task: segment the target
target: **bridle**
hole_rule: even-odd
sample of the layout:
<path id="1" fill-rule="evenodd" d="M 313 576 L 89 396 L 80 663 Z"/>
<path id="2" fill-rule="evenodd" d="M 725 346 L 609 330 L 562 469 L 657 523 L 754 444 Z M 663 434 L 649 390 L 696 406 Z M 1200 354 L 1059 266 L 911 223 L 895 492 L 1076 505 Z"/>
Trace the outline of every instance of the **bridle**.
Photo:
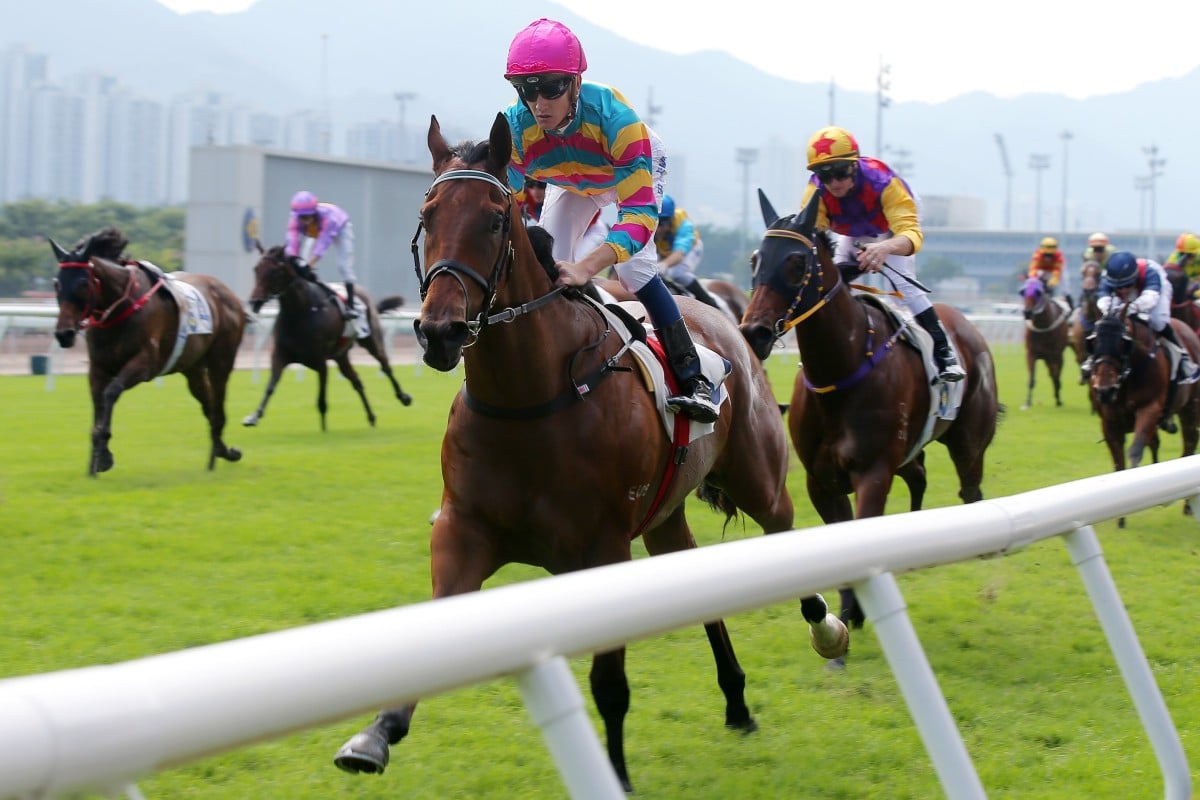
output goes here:
<path id="1" fill-rule="evenodd" d="M 1026 328 L 1036 333 L 1045 333 L 1055 330 L 1066 322 L 1068 316 L 1057 303 L 1052 300 L 1049 294 L 1044 288 L 1044 283 L 1039 293 L 1034 307 L 1029 310 L 1030 316 L 1026 321 Z M 1052 322 L 1044 327 L 1039 327 L 1034 323 L 1033 318 L 1042 312 L 1048 306 L 1055 315 Z"/>
<path id="2" fill-rule="evenodd" d="M 466 321 L 471 340 L 465 347 L 474 342 L 488 325 L 500 322 L 510 322 L 561 296 L 567 287 L 553 287 L 547 294 L 521 306 L 504 308 L 495 314 L 490 314 L 503 280 L 510 274 L 515 255 L 511 237 L 512 213 L 512 190 L 487 171 L 474 169 L 453 169 L 438 175 L 425 193 L 426 199 L 439 184 L 459 180 L 472 180 L 485 182 L 501 192 L 506 200 L 502 229 L 504 239 L 487 279 L 469 265 L 454 259 L 440 259 L 431 264 L 423 275 L 418 241 L 424 228 L 424 220 L 420 220 L 411 242 L 415 271 L 420 287 L 420 297 L 424 300 L 434 280 L 440 277 L 451 277 L 458 283 L 464 298 L 464 308 L 469 308 L 469 295 L 465 277 L 483 289 L 484 301 L 475 319 Z"/>
<path id="3" fill-rule="evenodd" d="M 81 311 L 79 325 L 80 329 L 111 327 L 122 323 L 143 307 L 163 283 L 161 276 L 142 296 L 134 299 L 137 283 L 133 265 L 125 265 L 129 273 L 129 279 L 122 294 L 104 310 L 96 305 L 102 295 L 102 285 L 94 267 L 90 262 L 80 261 L 67 261 L 59 263 L 59 269 L 86 269 L 87 292 Z M 122 304 L 127 302 L 129 305 L 119 314 L 113 315 Z"/>
<path id="4" fill-rule="evenodd" d="M 783 254 L 779 261 L 780 265 L 795 255 L 805 260 L 804 274 L 783 316 L 775 322 L 773 332 L 777 341 L 790 330 L 805 321 L 827 304 L 832 297 L 846 288 L 839 272 L 833 286 L 822 294 L 823 267 L 816 255 L 816 246 L 811 239 L 797 231 L 773 228 L 766 231 L 765 238 L 787 239 L 799 244 Z M 781 276 L 773 274 L 767 283 L 782 296 L 786 296 L 793 291 L 792 285 Z M 805 294 L 811 290 L 817 291 L 817 299 L 807 308 L 803 308 Z M 815 268 L 811 266 L 813 258 L 818 262 Z"/>

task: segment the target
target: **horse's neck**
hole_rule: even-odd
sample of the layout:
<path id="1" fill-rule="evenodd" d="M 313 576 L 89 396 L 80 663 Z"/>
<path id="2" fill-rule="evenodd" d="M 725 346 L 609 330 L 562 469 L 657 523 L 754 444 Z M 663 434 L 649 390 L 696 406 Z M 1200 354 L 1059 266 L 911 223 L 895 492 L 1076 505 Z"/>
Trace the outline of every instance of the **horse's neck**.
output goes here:
<path id="1" fill-rule="evenodd" d="M 844 285 L 831 295 L 828 289 L 823 289 L 824 305 L 794 327 L 798 347 L 806 374 L 813 383 L 833 382 L 841 379 L 866 357 L 866 341 L 869 311 L 866 305 L 855 298 L 848 286 Z M 885 330 L 875 330 L 873 346 L 878 346 L 889 333 Z"/>
<path id="2" fill-rule="evenodd" d="M 139 279 L 141 270 L 134 265 L 122 265 L 113 261 L 98 260 L 94 265 L 101 289 L 101 298 L 100 307 L 106 310 L 123 298 L 132 301 L 137 299 L 144 287 L 140 286 Z"/>
<path id="3" fill-rule="evenodd" d="M 316 301 L 320 299 L 319 294 L 322 290 L 319 286 L 297 275 L 279 296 L 279 301 L 281 310 L 295 311 L 306 310 L 312 306 Z"/>

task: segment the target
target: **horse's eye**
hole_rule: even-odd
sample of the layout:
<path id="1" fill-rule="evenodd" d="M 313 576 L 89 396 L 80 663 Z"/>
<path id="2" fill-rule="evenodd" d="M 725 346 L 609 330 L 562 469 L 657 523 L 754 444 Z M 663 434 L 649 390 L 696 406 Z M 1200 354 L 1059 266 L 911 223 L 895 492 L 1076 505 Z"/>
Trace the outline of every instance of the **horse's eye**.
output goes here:
<path id="1" fill-rule="evenodd" d="M 752 278 L 757 276 L 761 260 L 758 249 L 756 249 L 751 253 L 750 260 L 750 272 Z"/>
<path id="2" fill-rule="evenodd" d="M 805 259 L 802 253 L 793 253 L 786 258 L 785 265 L 785 280 L 790 284 L 798 284 L 802 281 L 805 270 Z"/>
<path id="3" fill-rule="evenodd" d="M 498 212 L 493 215 L 490 228 L 492 233 L 499 233 L 503 230 L 504 216 Z"/>

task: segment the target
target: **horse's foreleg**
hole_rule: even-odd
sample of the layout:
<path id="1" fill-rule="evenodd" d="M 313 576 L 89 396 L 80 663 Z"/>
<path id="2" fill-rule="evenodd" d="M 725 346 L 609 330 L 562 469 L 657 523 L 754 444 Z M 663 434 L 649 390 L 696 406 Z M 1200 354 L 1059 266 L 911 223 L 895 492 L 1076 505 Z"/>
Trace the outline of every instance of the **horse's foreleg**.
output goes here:
<path id="1" fill-rule="evenodd" d="M 93 476 L 111 469 L 115 462 L 109 444 L 111 437 L 111 422 L 115 404 L 126 387 L 124 376 L 119 375 L 106 382 L 103 378 L 91 375 L 90 380 L 93 403 L 93 426 L 91 434 L 92 444 L 88 475 Z"/>
<path id="2" fill-rule="evenodd" d="M 629 794 L 633 791 L 626 764 L 624 750 L 623 724 L 630 705 L 630 692 L 625 670 L 625 647 L 595 655 L 589 678 L 592 695 L 598 711 L 604 723 L 608 755 L 613 768 L 625 791 Z"/>
<path id="3" fill-rule="evenodd" d="M 245 426 L 254 426 L 260 421 L 264 414 L 268 403 L 276 388 L 281 376 L 284 365 L 282 362 L 275 363 L 273 360 L 271 375 L 262 399 L 256 410 L 252 413 L 244 418 L 242 424 Z"/>
<path id="4" fill-rule="evenodd" d="M 1056 406 L 1062 407 L 1061 392 L 1061 375 L 1063 364 L 1061 360 L 1059 362 L 1052 364 L 1047 363 L 1053 387 Z"/>
<path id="5" fill-rule="evenodd" d="M 1022 406 L 1022 411 L 1031 408 L 1033 391 L 1036 383 L 1036 360 L 1031 355 L 1027 355 L 1027 370 L 1028 374 L 1027 393 L 1025 402 Z"/>
<path id="6" fill-rule="evenodd" d="M 366 412 L 369 423 L 373 428 L 376 423 L 376 418 L 366 396 L 365 389 L 360 377 L 350 362 L 348 352 L 335 359 L 341 373 L 351 384 L 359 396 Z M 324 397 L 324 390 L 321 395 Z"/>
<path id="7" fill-rule="evenodd" d="M 327 429 L 326 421 L 327 407 L 327 382 L 328 372 L 325 362 L 321 361 L 316 365 L 315 370 L 318 376 L 318 394 L 317 407 L 321 423 L 321 429 L 324 433 Z"/>

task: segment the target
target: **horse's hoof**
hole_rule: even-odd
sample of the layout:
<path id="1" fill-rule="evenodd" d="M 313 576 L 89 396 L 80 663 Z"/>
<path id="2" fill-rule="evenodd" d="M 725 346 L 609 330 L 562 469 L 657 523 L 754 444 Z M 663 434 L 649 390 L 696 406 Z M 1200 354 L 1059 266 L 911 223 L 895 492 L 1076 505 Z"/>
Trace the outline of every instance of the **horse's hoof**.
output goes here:
<path id="1" fill-rule="evenodd" d="M 749 734 L 757 731 L 759 727 L 757 723 L 752 717 L 748 717 L 745 721 L 733 722 L 727 721 L 725 727 L 730 730 L 735 730 L 745 734 Z"/>
<path id="2" fill-rule="evenodd" d="M 840 673 L 845 671 L 846 668 L 845 657 L 839 657 L 827 661 L 825 665 L 825 671 L 833 673 Z"/>
<path id="3" fill-rule="evenodd" d="M 341 770 L 351 773 L 383 774 L 389 760 L 389 746 L 382 736 L 363 730 L 345 743 L 335 756 L 334 763 Z"/>
<path id="4" fill-rule="evenodd" d="M 412 402 L 412 398 L 409 394 L 403 393 L 399 395 L 399 399 L 403 406 L 410 406 Z"/>
<path id="5" fill-rule="evenodd" d="M 91 474 L 93 475 L 111 470 L 115 462 L 111 453 L 101 453 L 93 459 Z"/>
<path id="6" fill-rule="evenodd" d="M 241 460 L 242 456 L 242 452 L 239 448 L 233 447 L 228 447 L 222 457 L 229 462 L 237 462 Z"/>
<path id="7" fill-rule="evenodd" d="M 245 417 L 242 422 L 243 426 L 250 427 L 256 426 L 259 418 L 256 415 L 252 414 Z"/>
<path id="8" fill-rule="evenodd" d="M 845 623 L 832 613 L 827 613 L 825 619 L 819 624 L 810 624 L 810 638 L 813 649 L 823 658 L 832 659 L 844 656 L 848 650 L 849 640 L 849 632 Z"/>

